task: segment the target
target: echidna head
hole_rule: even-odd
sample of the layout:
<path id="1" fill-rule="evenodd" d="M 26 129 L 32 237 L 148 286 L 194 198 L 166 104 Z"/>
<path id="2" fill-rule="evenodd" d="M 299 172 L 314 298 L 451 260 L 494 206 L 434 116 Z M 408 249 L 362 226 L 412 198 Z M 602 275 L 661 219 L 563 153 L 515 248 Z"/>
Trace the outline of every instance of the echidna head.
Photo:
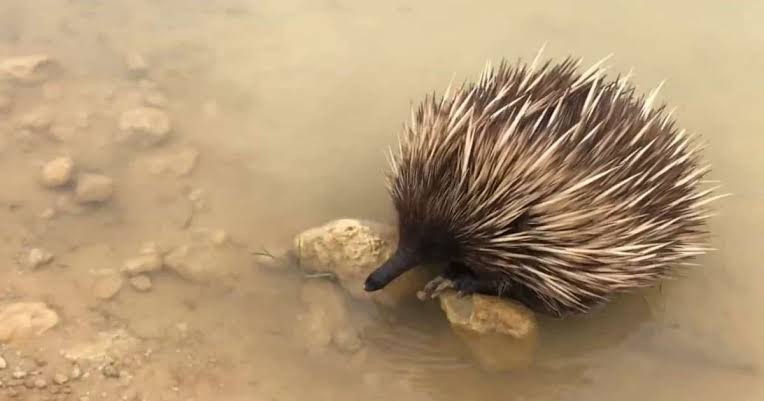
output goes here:
<path id="1" fill-rule="evenodd" d="M 399 229 L 399 239 L 398 246 L 394 254 L 381 266 L 374 271 L 367 277 L 364 287 L 366 291 L 371 292 L 382 289 L 405 272 L 421 264 L 436 263 L 443 263 L 452 260 L 458 253 L 457 242 L 448 230 L 428 225 L 420 225 L 413 227 L 403 224 Z"/>

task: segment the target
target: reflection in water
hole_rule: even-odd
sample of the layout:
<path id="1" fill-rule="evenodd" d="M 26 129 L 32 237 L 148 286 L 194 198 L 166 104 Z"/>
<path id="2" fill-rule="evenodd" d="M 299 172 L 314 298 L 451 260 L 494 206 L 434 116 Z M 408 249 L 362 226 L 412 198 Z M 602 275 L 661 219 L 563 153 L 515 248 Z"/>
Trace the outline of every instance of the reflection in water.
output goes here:
<path id="1" fill-rule="evenodd" d="M 50 54 L 65 71 L 41 88 L 0 85 L 0 95 L 12 92 L 13 109 L 0 112 L 0 176 L 6 188 L 0 196 L 4 224 L 2 254 L 8 262 L 29 246 L 43 246 L 56 254 L 57 266 L 19 275 L 15 269 L 0 270 L 0 301 L 22 298 L 44 299 L 61 310 L 68 340 L 59 332 L 39 340 L 41 346 L 17 345 L 53 366 L 68 370 L 57 351 L 73 338 L 84 340 L 120 324 L 142 339 L 142 350 L 121 359 L 122 368 L 134 376 L 130 385 L 120 389 L 100 376 L 71 384 L 76 394 L 104 392 L 115 397 L 139 388 L 147 399 L 268 399 L 543 400 L 680 400 L 755 399 L 762 389 L 764 323 L 756 306 L 762 303 L 761 234 L 764 220 L 760 112 L 764 53 L 753 51 L 764 45 L 764 7 L 756 2 L 570 2 L 555 0 L 520 3 L 488 0 L 475 4 L 455 1 L 373 2 L 284 0 L 168 1 L 5 1 L 0 6 L 0 59 L 36 53 Z M 390 221 L 391 211 L 383 181 L 384 151 L 392 144 L 410 105 L 432 90 L 442 91 L 451 78 L 475 77 L 487 59 L 531 57 L 544 41 L 550 56 L 577 55 L 591 61 L 613 52 L 613 74 L 635 68 L 635 83 L 645 90 L 666 79 L 662 99 L 677 107 L 680 123 L 708 140 L 706 155 L 714 167 L 713 174 L 734 197 L 719 202 L 720 216 L 711 222 L 715 252 L 698 261 L 701 267 L 653 291 L 625 297 L 593 315 L 565 321 L 542 320 L 538 359 L 532 367 L 502 374 L 482 372 L 434 306 L 415 305 L 391 314 L 351 302 L 351 319 L 363 328 L 364 349 L 353 356 L 334 351 L 306 352 L 295 331 L 303 276 L 290 269 L 259 270 L 235 263 L 236 277 L 196 286 L 164 273 L 155 276 L 152 290 L 142 294 L 126 284 L 114 301 L 94 301 L 88 290 L 93 271 L 117 266 L 147 243 L 182 244 L 196 229 L 225 229 L 236 246 L 258 249 L 284 247 L 299 230 L 348 215 Z M 169 149 L 190 145 L 200 151 L 195 173 L 183 178 L 146 173 L 151 157 L 164 157 L 164 148 L 137 150 L 112 143 L 118 113 L 155 89 L 174 126 Z M 63 153 L 71 155 L 82 169 L 115 177 L 115 201 L 94 213 L 66 214 L 41 223 L 39 216 L 61 193 L 43 192 L 32 178 L 38 163 Z M 18 117 L 42 107 L 52 112 L 57 139 L 41 138 L 16 127 Z M 148 80 L 139 83 L 124 76 L 124 56 L 136 50 L 148 61 Z M 22 363 L 0 349 L 10 364 Z"/>

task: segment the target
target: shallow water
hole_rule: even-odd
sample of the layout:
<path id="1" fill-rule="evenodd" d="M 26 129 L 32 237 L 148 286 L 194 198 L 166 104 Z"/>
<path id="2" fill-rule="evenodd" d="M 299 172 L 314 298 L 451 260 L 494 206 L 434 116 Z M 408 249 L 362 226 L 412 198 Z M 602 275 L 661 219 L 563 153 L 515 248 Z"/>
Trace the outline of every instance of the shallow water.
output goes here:
<path id="1" fill-rule="evenodd" d="M 147 400 L 355 400 L 362 399 L 445 400 L 674 400 L 763 399 L 764 320 L 758 306 L 764 301 L 761 239 L 764 232 L 764 160 L 759 156 L 764 125 L 758 105 L 762 104 L 764 57 L 764 5 L 753 2 L 672 1 L 511 2 L 405 1 L 380 2 L 282 0 L 166 1 L 4 0 L 0 6 L 0 59 L 42 53 L 52 56 L 64 69 L 42 86 L 0 88 L 13 93 L 13 109 L 0 114 L 0 194 L 2 225 L 0 301 L 43 300 L 59 312 L 61 323 L 45 335 L 0 347 L 10 367 L 0 374 L 6 384 L 10 369 L 37 360 L 42 375 L 71 369 L 58 353 L 79 342 L 93 342 L 98 333 L 125 327 L 141 344 L 118 358 L 126 377 L 110 380 L 94 369 L 90 377 L 71 382 L 69 399 L 103 400 L 137 396 Z M 403 310 L 392 325 L 365 304 L 353 304 L 353 318 L 363 325 L 364 350 L 352 356 L 332 349 L 306 353 L 304 341 L 291 336 L 304 309 L 299 297 L 304 280 L 297 271 L 255 269 L 248 258 L 233 257 L 223 262 L 237 273 L 234 278 L 195 284 L 171 274 L 157 274 L 148 293 L 133 291 L 127 283 L 112 301 L 94 299 L 93 271 L 117 267 L 149 241 L 169 246 L 188 242 L 197 229 L 225 230 L 236 244 L 253 249 L 288 247 L 297 232 L 342 216 L 391 221 L 391 209 L 383 183 L 384 155 L 414 102 L 430 91 L 443 89 L 451 78 L 475 77 L 487 60 L 531 58 L 545 41 L 547 56 L 577 55 L 590 64 L 611 52 L 614 73 L 634 69 L 634 82 L 645 92 L 666 80 L 660 99 L 676 106 L 681 124 L 705 137 L 713 174 L 733 196 L 717 203 L 719 215 L 712 223 L 714 253 L 700 260 L 701 267 L 660 288 L 622 299 L 590 317 L 560 322 L 542 321 L 540 355 L 530 370 L 492 375 L 478 370 L 440 316 L 429 309 Z M 165 98 L 174 128 L 169 144 L 140 151 L 111 141 L 119 114 L 146 89 L 125 74 L 124 55 L 134 51 L 145 55 L 151 79 Z M 71 155 L 81 169 L 110 175 L 116 192 L 107 205 L 91 212 L 39 217 L 63 192 L 43 189 L 36 179 L 41 163 L 61 154 Z M 177 152 L 184 145 L 199 150 L 199 164 L 186 178 L 148 172 L 149 159 Z M 19 117 L 42 106 L 56 117 L 53 125 L 75 126 L 70 135 L 58 140 L 22 132 L 15 124 Z M 55 255 L 54 262 L 32 272 L 16 262 L 31 247 L 42 247 Z M 194 213 L 185 194 L 200 188 L 206 206 Z M 50 393 L 18 387 L 23 397 Z M 88 113 L 86 127 L 75 124 L 81 113 Z"/>

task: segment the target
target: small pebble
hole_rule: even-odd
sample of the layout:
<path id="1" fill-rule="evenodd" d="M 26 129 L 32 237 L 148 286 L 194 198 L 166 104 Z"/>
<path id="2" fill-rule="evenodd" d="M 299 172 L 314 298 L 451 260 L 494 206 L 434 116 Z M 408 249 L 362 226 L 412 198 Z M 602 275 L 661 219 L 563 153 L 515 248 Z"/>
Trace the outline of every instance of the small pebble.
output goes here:
<path id="1" fill-rule="evenodd" d="M 47 388 L 47 383 L 45 379 L 41 378 L 38 378 L 34 380 L 34 387 L 38 389 L 44 389 L 46 386 Z"/>
<path id="2" fill-rule="evenodd" d="M 49 263 L 53 260 L 53 254 L 43 249 L 39 248 L 32 248 L 29 253 L 27 259 L 28 266 L 32 269 L 36 269 Z"/>
<path id="3" fill-rule="evenodd" d="M 33 111 L 26 114 L 21 117 L 20 124 L 21 128 L 29 129 L 35 131 L 43 131 L 48 129 L 52 125 L 53 119 L 51 115 L 47 110 L 43 109 L 39 109 L 34 111 Z"/>
<path id="4" fill-rule="evenodd" d="M 75 193 L 76 200 L 81 203 L 104 202 L 108 200 L 112 196 L 113 190 L 113 181 L 111 178 L 104 175 L 96 174 L 84 174 L 79 177 Z"/>
<path id="5" fill-rule="evenodd" d="M 150 278 L 146 275 L 141 274 L 130 278 L 129 281 L 133 288 L 140 292 L 149 292 L 152 288 L 152 282 Z"/>
<path id="6" fill-rule="evenodd" d="M 72 371 L 70 377 L 72 378 L 71 379 L 75 380 L 79 379 L 82 375 L 82 373 L 81 369 L 78 364 L 77 366 L 76 364 L 72 367 Z"/>
<path id="7" fill-rule="evenodd" d="M 122 271 L 130 275 L 136 275 L 144 273 L 151 272 L 161 269 L 163 264 L 162 258 L 158 253 L 148 253 L 148 252 L 137 257 L 127 260 L 122 267 Z"/>
<path id="8" fill-rule="evenodd" d="M 40 218 L 47 220 L 49 220 L 55 217 L 56 212 L 54 208 L 48 208 L 44 210 L 44 211 L 40 213 Z"/>
<path id="9" fill-rule="evenodd" d="M 118 370 L 112 365 L 108 365 L 103 368 L 103 374 L 105 377 L 112 378 L 118 378 L 120 375 Z"/>
<path id="10" fill-rule="evenodd" d="M 1 356 L 0 357 L 0 370 L 8 368 L 7 367 L 7 363 L 5 359 Z"/>
<path id="11" fill-rule="evenodd" d="M 55 384 L 61 385 L 67 383 L 69 379 L 66 375 L 61 373 L 58 373 L 54 375 L 53 380 Z"/>
<path id="12" fill-rule="evenodd" d="M 47 162 L 42 170 L 42 182 L 46 187 L 53 188 L 64 186 L 70 182 L 74 168 L 74 161 L 69 157 L 60 157 Z"/>
<path id="13" fill-rule="evenodd" d="M 27 376 L 27 372 L 22 370 L 17 370 L 12 373 L 12 377 L 15 379 L 22 379 L 26 377 Z"/>

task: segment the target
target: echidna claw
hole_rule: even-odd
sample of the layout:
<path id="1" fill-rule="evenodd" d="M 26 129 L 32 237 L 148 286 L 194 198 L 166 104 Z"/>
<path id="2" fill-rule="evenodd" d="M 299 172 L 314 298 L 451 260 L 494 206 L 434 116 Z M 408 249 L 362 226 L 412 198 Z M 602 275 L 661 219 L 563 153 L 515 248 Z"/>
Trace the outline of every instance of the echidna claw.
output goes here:
<path id="1" fill-rule="evenodd" d="M 455 284 L 453 281 L 442 276 L 438 276 L 426 284 L 423 290 L 418 293 L 418 298 L 421 300 L 430 299 L 434 299 L 441 295 L 445 291 L 449 289 L 455 289 Z"/>

